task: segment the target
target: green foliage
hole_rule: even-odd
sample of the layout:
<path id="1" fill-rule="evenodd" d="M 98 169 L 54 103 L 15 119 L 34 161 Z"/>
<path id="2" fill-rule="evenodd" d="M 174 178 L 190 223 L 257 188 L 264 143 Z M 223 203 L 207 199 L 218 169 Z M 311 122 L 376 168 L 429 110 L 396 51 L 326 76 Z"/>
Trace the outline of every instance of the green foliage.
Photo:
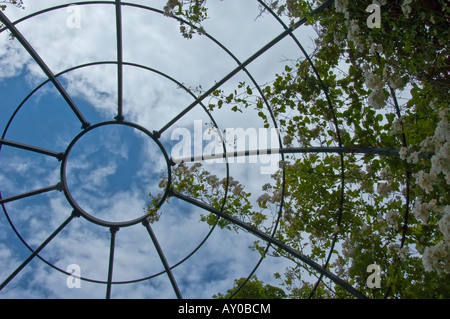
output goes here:
<path id="1" fill-rule="evenodd" d="M 220 210 L 225 206 L 226 208 L 225 212 L 231 216 L 239 218 L 256 228 L 265 221 L 265 216 L 258 212 L 253 210 L 249 199 L 251 194 L 244 191 L 244 186 L 240 183 L 231 177 L 227 181 L 226 177 L 221 179 L 207 171 L 200 163 L 195 163 L 191 165 L 181 163 L 172 169 L 172 177 L 173 181 L 170 187 L 173 191 L 189 196 L 209 205 L 215 209 Z M 208 223 L 210 226 L 217 225 L 222 228 L 237 230 L 237 226 L 226 220 L 220 218 L 213 214 L 204 215 L 202 214 L 200 220 Z M 150 194 L 151 201 L 147 208 L 147 210 L 150 216 L 155 216 L 156 206 L 162 197 L 162 192 L 156 195 Z M 159 188 L 166 189 L 168 180 L 162 179 L 159 184 Z"/>
<path id="2" fill-rule="evenodd" d="M 226 204 L 225 211 L 247 221 L 256 227 L 261 227 L 266 216 L 272 215 L 279 209 L 279 199 L 284 196 L 283 216 L 277 234 L 278 238 L 317 262 L 324 264 L 332 271 L 371 298 L 449 298 L 450 252 L 450 163 L 450 131 L 448 125 L 450 107 L 449 50 L 448 46 L 450 5 L 446 0 L 416 1 L 379 1 L 381 10 L 381 27 L 372 29 L 366 26 L 368 1 L 336 0 L 333 6 L 307 20 L 317 29 L 316 48 L 311 59 L 300 58 L 286 66 L 273 80 L 260 90 L 242 82 L 231 93 L 220 89 L 213 92 L 209 105 L 211 111 L 227 107 L 237 113 L 249 108 L 255 109 L 267 128 L 271 125 L 265 102 L 270 106 L 286 147 L 320 147 L 339 146 L 346 147 L 398 149 L 400 156 L 341 154 L 307 154 L 286 156 L 281 170 L 273 176 L 273 183 L 262 190 L 262 194 L 256 202 L 250 202 L 245 192 L 233 192 L 240 183 L 232 180 L 229 192 L 233 194 Z M 298 264 L 276 275 L 289 293 L 288 298 L 351 298 L 342 288 L 324 279 L 317 285 L 311 284 L 312 269 L 293 259 Z M 216 208 L 221 205 L 213 200 L 225 191 L 226 185 L 218 183 L 214 193 L 205 178 L 195 180 L 195 174 L 205 174 L 200 170 L 179 177 L 173 185 L 194 196 L 203 198 Z M 279 0 L 265 3 L 278 14 L 287 16 L 294 22 L 306 15 L 323 1 Z M 177 13 L 198 28 L 206 16 L 206 1 L 186 1 Z M 380 289 L 369 289 L 366 284 L 369 264 L 378 264 L 382 269 Z M 265 256 L 266 250 L 256 241 L 253 248 Z M 276 250 L 271 255 L 292 258 L 283 251 Z M 263 283 L 253 283 L 252 291 L 260 291 Z M 217 220 L 212 215 L 202 219 L 212 224 Z M 194 20 L 190 6 L 199 5 Z"/>
<path id="3" fill-rule="evenodd" d="M 13 6 L 24 9 L 24 5 L 23 0 L 1 0 L 0 3 L 0 9 L 1 11 L 5 11 L 7 8 L 7 7 L 12 5 Z M 0 30 L 4 28 L 5 27 L 0 21 Z M 11 39 L 14 37 L 12 36 L 14 35 L 10 34 Z"/>
<path id="4" fill-rule="evenodd" d="M 196 33 L 202 34 L 204 31 L 201 26 L 201 22 L 207 18 L 207 9 L 204 5 L 207 0 L 168 0 L 165 7 L 164 6 L 164 11 L 167 16 L 177 16 L 183 18 L 189 22 L 188 26 L 186 23 L 180 21 L 180 32 L 185 38 L 190 39 Z"/>
<path id="5" fill-rule="evenodd" d="M 283 289 L 268 284 L 264 285 L 262 281 L 258 280 L 256 276 L 253 276 L 243 285 L 247 278 L 236 279 L 232 288 L 228 290 L 226 294 L 219 293 L 212 298 L 221 299 L 227 299 L 231 298 L 238 299 L 284 299 L 287 297 Z M 237 293 L 234 292 L 239 289 Z"/>
<path id="6" fill-rule="evenodd" d="M 13 5 L 17 7 L 22 8 L 24 7 L 23 0 L 3 0 L 1 1 L 0 2 L 0 8 L 2 11 L 6 9 L 8 5 Z"/>

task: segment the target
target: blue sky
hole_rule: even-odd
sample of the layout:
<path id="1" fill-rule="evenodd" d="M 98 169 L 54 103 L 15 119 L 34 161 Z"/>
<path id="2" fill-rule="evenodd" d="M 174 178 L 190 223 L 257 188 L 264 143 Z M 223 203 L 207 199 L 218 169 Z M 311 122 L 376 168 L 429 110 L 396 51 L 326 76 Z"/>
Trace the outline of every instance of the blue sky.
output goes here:
<path id="1" fill-rule="evenodd" d="M 121 125 L 109 125 L 90 131 L 79 139 L 73 148 L 67 161 L 67 177 L 70 190 L 77 203 L 85 210 L 99 218 L 111 221 L 127 220 L 141 216 L 148 199 L 148 193 L 157 191 L 158 178 L 167 165 L 156 143 L 140 131 Z M 209 39 L 200 35 L 188 41 L 179 34 L 176 21 L 152 12 L 126 6 L 123 10 L 124 46 L 124 62 L 141 64 L 165 73 L 189 88 L 209 88 L 237 66 L 235 61 Z M 69 29 L 66 24 L 68 13 L 63 9 L 35 17 L 18 25 L 19 29 L 55 74 L 85 63 L 116 60 L 114 5 L 93 5 L 81 7 L 81 29 Z M 259 254 L 248 249 L 255 237 L 242 231 L 237 232 L 215 229 L 199 251 L 173 271 L 184 297 L 191 298 L 208 298 L 231 287 L 235 278 L 247 277 L 259 258 Z M 13 120 L 4 138 L 63 153 L 71 141 L 82 132 L 79 120 L 52 84 L 48 83 L 29 98 Z M 126 120 L 137 124 L 149 131 L 158 130 L 193 101 L 193 97 L 167 78 L 143 68 L 124 66 L 124 113 Z M 204 28 L 243 61 L 284 30 L 269 15 L 256 20 L 259 12 L 256 1 L 227 0 L 220 2 L 211 1 L 210 17 Z M 69 264 L 79 264 L 82 277 L 104 281 L 107 277 L 110 237 L 109 229 L 79 218 L 72 221 L 42 252 L 41 256 L 65 270 Z M 87 120 L 92 124 L 113 120 L 117 112 L 117 73 L 115 64 L 105 64 L 81 68 L 64 74 L 59 79 Z M 0 126 L 2 131 L 16 108 L 31 91 L 46 80 L 42 72 L 20 45 L 4 32 L 0 36 Z M 60 163 L 56 158 L 3 145 L 0 155 L 0 188 L 3 198 L 56 184 L 60 179 Z M 209 226 L 199 221 L 203 211 L 177 199 L 163 205 L 161 220 L 152 226 L 170 265 L 176 264 L 196 248 L 210 231 Z M 54 191 L 5 204 L 7 211 L 18 231 L 34 249 L 71 215 L 72 208 L 62 192 Z M 0 292 L 0 298 L 104 298 L 106 285 L 82 281 L 80 289 L 69 289 L 66 284 L 67 276 L 53 269 L 35 257 L 32 262 Z M 164 269 L 146 229 L 140 225 L 121 228 L 117 233 L 113 281 L 132 280 L 156 274 Z M 261 85 L 270 81 L 275 73 L 282 72 L 286 59 L 297 59 L 300 54 L 291 40 L 285 39 L 247 68 Z M 0 283 L 29 255 L 29 250 L 17 239 L 3 213 L 0 218 Z M 168 277 L 164 274 L 139 283 L 112 286 L 112 298 L 175 298 Z M 256 195 L 271 178 L 260 174 L 258 164 L 238 164 L 230 166 L 230 174 Z M 231 127 L 262 127 L 263 123 L 251 108 L 242 114 L 221 110 L 212 114 L 220 129 Z M 171 131 L 178 127 L 191 128 L 195 120 L 211 121 L 203 108 L 196 107 L 161 136 L 161 142 L 169 153 L 174 143 L 170 138 Z M 273 277 L 273 272 L 282 272 L 290 262 L 279 258 L 267 258 L 255 274 L 266 283 L 279 284 Z M 26 10 L 7 9 L 6 14 L 12 21 L 43 8 L 70 2 L 65 0 L 25 1 Z M 242 71 L 221 88 L 234 89 L 240 81 L 251 81 Z M 220 178 L 226 177 L 224 164 L 213 164 L 206 167 Z M 165 1 L 129 1 L 162 8 Z M 299 31 L 298 36 L 307 41 L 310 35 Z"/>

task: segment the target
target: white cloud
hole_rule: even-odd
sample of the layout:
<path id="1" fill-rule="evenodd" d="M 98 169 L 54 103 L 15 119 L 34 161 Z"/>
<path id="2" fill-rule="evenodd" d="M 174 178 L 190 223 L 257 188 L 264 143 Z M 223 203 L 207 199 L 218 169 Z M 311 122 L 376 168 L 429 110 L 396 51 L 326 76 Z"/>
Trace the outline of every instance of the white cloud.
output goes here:
<path id="1" fill-rule="evenodd" d="M 104 185 L 108 176 L 112 175 L 116 172 L 117 168 L 117 165 L 113 163 L 108 163 L 107 165 L 96 169 L 92 173 L 87 176 L 86 183 L 85 183 L 87 190 L 94 190 Z"/>
<path id="2" fill-rule="evenodd" d="M 9 43 L 6 46 L 4 42 L 6 42 L 5 37 L 1 37 L 2 41 L 0 47 L 0 80 L 4 78 L 8 78 L 16 76 L 20 73 L 27 58 L 23 49 L 17 42 Z"/>

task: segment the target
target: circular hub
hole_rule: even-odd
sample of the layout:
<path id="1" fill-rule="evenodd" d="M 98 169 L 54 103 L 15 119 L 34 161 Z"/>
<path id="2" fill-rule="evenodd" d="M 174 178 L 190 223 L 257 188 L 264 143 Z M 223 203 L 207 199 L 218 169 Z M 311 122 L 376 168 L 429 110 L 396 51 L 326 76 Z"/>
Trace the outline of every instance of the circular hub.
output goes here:
<path id="1" fill-rule="evenodd" d="M 67 148 L 61 168 L 61 178 L 64 184 L 64 191 L 69 203 L 87 219 L 97 224 L 110 227 L 115 226 L 121 227 L 133 225 L 146 219 L 152 222 L 156 220 L 157 209 L 161 206 L 167 196 L 167 190 L 170 184 L 170 160 L 163 146 L 153 134 L 141 126 L 126 122 L 105 122 L 94 125 L 85 130 L 76 137 Z M 161 179 L 168 181 L 166 188 L 162 190 L 158 186 Z M 116 205 L 115 201 L 123 203 L 123 199 L 127 199 L 128 206 Z M 147 210 L 150 201 L 153 209 Z M 149 194 L 158 199 L 152 201 Z"/>

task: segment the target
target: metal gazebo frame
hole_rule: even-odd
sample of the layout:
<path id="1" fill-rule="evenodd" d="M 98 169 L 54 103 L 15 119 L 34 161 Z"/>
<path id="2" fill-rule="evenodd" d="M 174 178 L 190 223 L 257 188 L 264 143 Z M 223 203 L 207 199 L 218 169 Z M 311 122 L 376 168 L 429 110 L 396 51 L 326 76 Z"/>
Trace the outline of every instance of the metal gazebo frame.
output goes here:
<path id="1" fill-rule="evenodd" d="M 190 257 L 206 242 L 215 226 L 210 231 L 201 243 L 187 256 L 177 264 L 169 265 L 149 222 L 146 215 L 127 222 L 110 222 L 98 219 L 82 209 L 74 200 L 67 184 L 66 173 L 67 158 L 74 144 L 86 133 L 106 125 L 122 125 L 132 127 L 144 133 L 158 145 L 165 158 L 168 170 L 168 183 L 158 207 L 169 197 L 174 197 L 204 210 L 228 221 L 267 242 L 266 252 L 270 247 L 279 248 L 309 266 L 320 274 L 316 287 L 324 276 L 358 298 L 367 298 L 362 293 L 327 269 L 337 237 L 335 236 L 325 264 L 321 265 L 274 237 L 283 208 L 284 198 L 280 204 L 278 218 L 272 233 L 268 234 L 254 228 L 248 224 L 226 213 L 226 192 L 221 209 L 217 209 L 196 199 L 174 191 L 171 187 L 171 169 L 175 164 L 159 140 L 162 134 L 189 112 L 199 105 L 205 110 L 214 125 L 217 126 L 213 116 L 203 103 L 205 99 L 239 73 L 244 72 L 251 80 L 261 96 L 272 118 L 273 124 L 277 125 L 270 105 L 261 88 L 247 69 L 250 64 L 271 48 L 287 37 L 291 37 L 310 64 L 322 86 L 332 115 L 339 145 L 335 147 L 291 148 L 282 148 L 275 150 L 258 150 L 256 154 L 263 151 L 267 154 L 276 151 L 283 159 L 285 154 L 304 153 L 334 153 L 340 155 L 341 181 L 340 209 L 338 213 L 338 225 L 341 218 L 344 201 L 345 168 L 344 155 L 349 153 L 382 155 L 383 156 L 398 156 L 398 150 L 355 147 L 343 147 L 339 133 L 338 124 L 334 108 L 328 96 L 327 90 L 307 53 L 293 32 L 307 22 L 306 17 L 289 26 L 284 23 L 270 7 L 261 0 L 256 1 L 279 22 L 285 30 L 244 61 L 241 61 L 221 43 L 207 33 L 204 35 L 223 50 L 236 62 L 237 66 L 224 77 L 199 96 L 195 94 L 181 83 L 167 74 L 144 65 L 124 61 L 122 42 L 122 8 L 128 6 L 164 15 L 164 11 L 148 6 L 117 0 L 113 1 L 84 1 L 55 6 L 34 13 L 13 22 L 0 10 L 0 20 L 6 27 L 0 33 L 8 30 L 23 46 L 45 74 L 48 79 L 35 88 L 18 106 L 6 125 L 0 140 L 0 151 L 3 146 L 13 147 L 55 158 L 61 163 L 60 181 L 55 185 L 5 198 L 0 196 L 0 204 L 9 223 L 15 233 L 31 253 L 0 285 L 1 291 L 36 257 L 54 269 L 68 276 L 72 274 L 54 265 L 40 255 L 41 251 L 75 218 L 82 217 L 96 224 L 111 229 L 108 276 L 106 281 L 80 277 L 81 280 L 106 285 L 106 298 L 111 298 L 111 287 L 116 284 L 130 284 L 147 280 L 166 273 L 177 297 L 183 298 L 172 270 Z M 98 61 L 72 67 L 56 74 L 52 71 L 17 28 L 17 24 L 37 16 L 72 5 L 86 6 L 99 4 L 115 6 L 117 45 L 117 61 Z M 7 139 L 6 136 L 15 116 L 28 99 L 42 87 L 51 82 L 79 120 L 82 130 L 64 151 L 49 150 Z M 139 68 L 166 78 L 176 84 L 193 97 L 194 101 L 160 129 L 152 132 L 137 124 L 126 121 L 123 111 L 123 70 L 125 66 Z M 98 65 L 115 65 L 117 69 L 117 89 L 118 95 L 116 116 L 110 121 L 93 124 L 89 123 L 60 81 L 60 77 L 72 71 Z M 53 191 L 62 191 L 73 210 L 72 214 L 37 248 L 33 249 L 20 234 L 9 216 L 5 204 L 25 198 Z M 114 254 L 116 233 L 121 228 L 135 225 L 140 223 L 146 228 L 164 266 L 164 272 L 133 280 L 119 282 L 113 281 Z M 312 11 L 310 15 L 315 15 L 332 6 L 334 1 L 328 0 Z M 262 261 L 262 256 L 242 286 L 237 289 L 235 293 L 248 281 L 258 268 Z M 227 161 L 226 167 L 227 185 L 230 177 Z M 244 154 L 233 154 L 230 156 L 249 156 L 251 151 Z M 174 16 L 182 23 L 190 23 Z M 406 211 L 404 225 L 407 221 L 408 211 Z M 284 170 L 283 172 L 283 195 L 284 193 Z"/>

